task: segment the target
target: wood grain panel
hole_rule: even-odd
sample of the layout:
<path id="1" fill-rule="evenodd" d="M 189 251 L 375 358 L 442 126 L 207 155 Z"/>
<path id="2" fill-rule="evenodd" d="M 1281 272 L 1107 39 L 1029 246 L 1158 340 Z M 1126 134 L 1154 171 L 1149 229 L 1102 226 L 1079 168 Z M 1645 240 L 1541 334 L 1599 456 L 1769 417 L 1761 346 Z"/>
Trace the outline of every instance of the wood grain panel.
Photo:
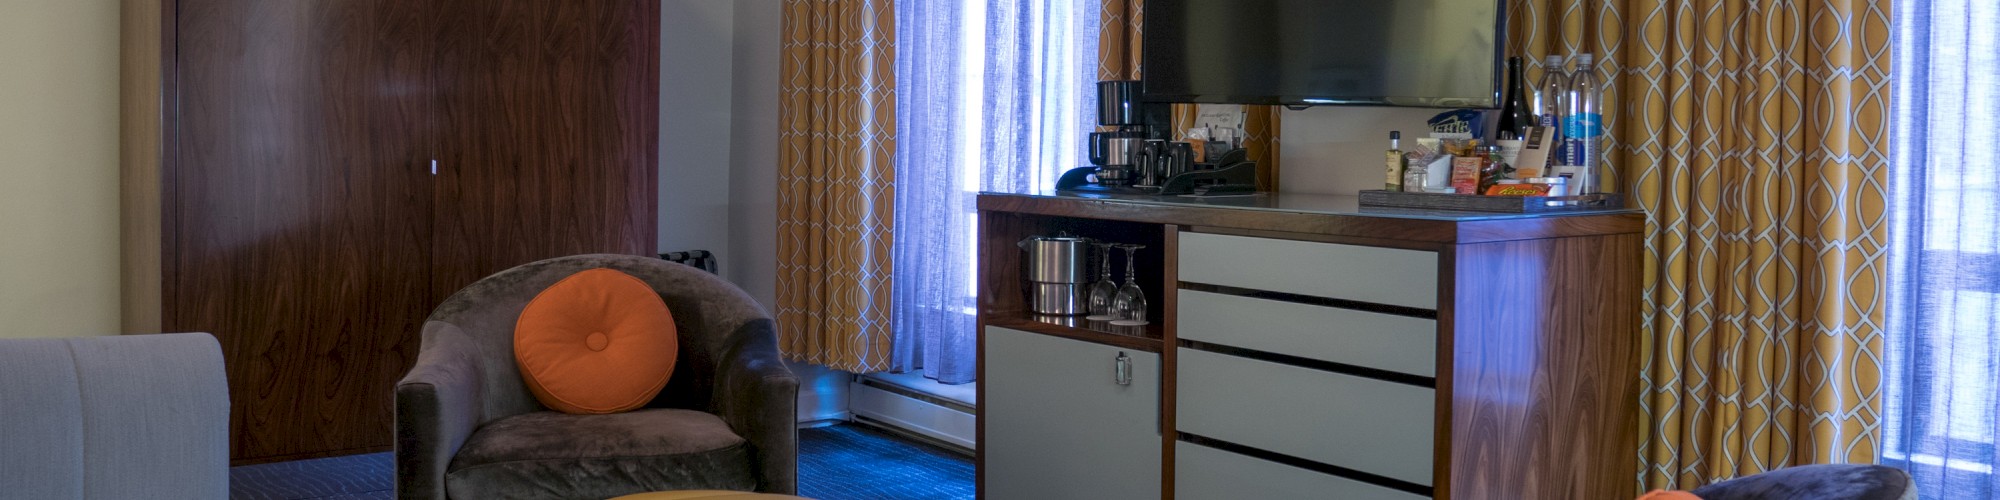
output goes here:
<path id="1" fill-rule="evenodd" d="M 239 463 L 382 449 L 391 444 L 393 384 L 413 360 L 420 323 L 433 304 L 428 297 L 430 180 L 420 165 L 426 147 L 431 38 L 436 19 L 426 8 L 396 0 L 183 0 L 178 2 L 175 124 L 177 150 L 166 177 L 165 194 L 171 202 L 163 323 L 167 331 L 213 331 L 223 345 L 231 395 L 232 458 Z"/>
<path id="2" fill-rule="evenodd" d="M 656 251 L 659 32 L 659 2 L 639 0 L 553 2 L 542 0 L 457 0 L 440 2 L 445 25 L 437 68 L 439 189 L 436 222 L 434 289 L 437 300 L 487 275 L 536 260 L 585 253 L 649 254 Z"/>
<path id="3" fill-rule="evenodd" d="M 1451 499 L 1625 498 L 1635 494 L 1638 417 L 1641 235 L 1624 235 L 1520 241 L 1460 246 L 1454 255 L 1458 290 L 1452 310 L 1455 366 L 1451 378 Z"/>

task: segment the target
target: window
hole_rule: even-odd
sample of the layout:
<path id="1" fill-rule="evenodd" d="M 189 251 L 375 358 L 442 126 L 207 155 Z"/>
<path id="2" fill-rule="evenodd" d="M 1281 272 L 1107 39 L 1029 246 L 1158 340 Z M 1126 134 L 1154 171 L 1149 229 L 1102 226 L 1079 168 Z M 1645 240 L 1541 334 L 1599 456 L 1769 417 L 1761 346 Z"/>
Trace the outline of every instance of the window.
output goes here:
<path id="1" fill-rule="evenodd" d="M 1084 164 L 1084 136 L 1095 125 L 1093 116 L 1099 0 L 941 0 L 898 2 L 897 75 L 898 149 L 894 265 L 895 372 L 922 368 L 926 376 L 947 383 L 971 382 L 976 371 L 974 319 L 977 227 L 975 197 L 979 191 L 1049 190 L 1061 172 Z"/>
<path id="2" fill-rule="evenodd" d="M 1993 498 L 1995 493 L 1996 431 L 2000 431 L 2000 312 L 2000 35 L 2000 5 L 1990 0 L 1937 0 L 1896 3 L 1892 145 L 1890 290 L 1884 374 L 1886 389 L 1883 463 L 1911 470 L 1925 498 Z"/>

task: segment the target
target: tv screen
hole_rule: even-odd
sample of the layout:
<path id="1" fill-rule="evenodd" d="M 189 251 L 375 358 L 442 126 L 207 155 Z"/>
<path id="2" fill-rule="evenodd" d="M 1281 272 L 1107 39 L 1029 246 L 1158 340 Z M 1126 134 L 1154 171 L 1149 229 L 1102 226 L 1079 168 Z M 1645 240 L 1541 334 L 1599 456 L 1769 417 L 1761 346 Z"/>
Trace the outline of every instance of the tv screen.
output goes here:
<path id="1" fill-rule="evenodd" d="M 1500 0 L 1147 0 L 1145 9 L 1142 76 L 1146 101 L 1294 105 L 1345 104 L 1439 107 L 1498 107 L 1503 67 L 1500 43 L 1505 26 Z"/>

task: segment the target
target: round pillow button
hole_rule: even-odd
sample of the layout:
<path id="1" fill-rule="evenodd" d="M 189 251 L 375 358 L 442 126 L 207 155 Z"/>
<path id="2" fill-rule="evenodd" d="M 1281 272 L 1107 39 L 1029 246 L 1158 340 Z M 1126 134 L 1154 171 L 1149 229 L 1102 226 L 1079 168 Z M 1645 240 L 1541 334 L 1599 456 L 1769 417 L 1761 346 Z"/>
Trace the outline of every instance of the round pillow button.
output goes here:
<path id="1" fill-rule="evenodd" d="M 602 332 L 594 332 L 586 337 L 586 346 L 593 351 L 603 351 L 608 345 L 608 336 Z"/>

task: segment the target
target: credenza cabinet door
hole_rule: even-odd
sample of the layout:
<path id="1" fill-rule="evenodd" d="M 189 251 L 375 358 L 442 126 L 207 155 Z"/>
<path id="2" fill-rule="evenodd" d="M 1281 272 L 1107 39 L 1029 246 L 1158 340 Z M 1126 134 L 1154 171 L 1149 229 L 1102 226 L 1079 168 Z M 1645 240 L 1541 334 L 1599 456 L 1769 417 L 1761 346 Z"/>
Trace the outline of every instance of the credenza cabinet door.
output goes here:
<path id="1" fill-rule="evenodd" d="M 657 151 L 659 111 L 659 2 L 643 0 L 550 1 L 546 0 L 436 0 L 447 24 L 441 31 L 437 69 L 439 190 L 434 288 L 445 295 L 495 272 L 542 259 L 588 253 L 649 254 L 657 251 Z"/>
<path id="2" fill-rule="evenodd" d="M 225 354 L 231 409 L 231 456 L 239 460 L 270 460 L 367 451 L 391 445 L 393 384 L 414 360 L 421 323 L 435 304 L 430 290 L 432 181 L 425 167 L 431 145 L 429 84 L 437 19 L 424 2 L 393 0 L 180 0 L 172 22 L 178 34 L 176 124 L 168 135 L 177 151 L 163 182 L 162 330 L 213 332 Z"/>
<path id="3" fill-rule="evenodd" d="M 1040 499 L 1160 499 L 1162 442 L 1159 432 L 1160 359 L 1157 354 L 989 326 L 983 340 L 985 371 L 981 407 L 984 429 L 982 439 L 985 498 L 993 500 Z"/>

